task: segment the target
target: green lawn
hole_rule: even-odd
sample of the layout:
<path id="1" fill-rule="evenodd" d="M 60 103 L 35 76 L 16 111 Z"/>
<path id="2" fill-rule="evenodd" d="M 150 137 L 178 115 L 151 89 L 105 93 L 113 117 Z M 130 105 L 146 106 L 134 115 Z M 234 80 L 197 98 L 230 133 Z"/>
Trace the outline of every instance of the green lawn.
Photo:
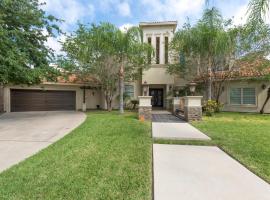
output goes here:
<path id="1" fill-rule="evenodd" d="M 251 114 L 229 113 L 220 113 L 212 117 L 204 117 L 203 122 L 197 122 L 192 124 L 203 132 L 210 136 L 213 140 L 212 144 L 216 144 L 222 148 L 245 165 L 254 172 L 263 178 L 270 183 L 270 115 Z"/>
<path id="2" fill-rule="evenodd" d="M 119 115 L 115 112 L 110 113 L 104 112 L 90 112 L 85 122 L 78 128 L 61 140 L 27 160 L 0 174 L 0 199 L 18 200 L 27 199 L 73 199 L 85 199 L 89 200 L 94 199 L 106 200 L 113 199 L 127 199 L 136 200 L 151 199 L 152 182 L 151 155 L 151 147 L 152 141 L 150 137 L 150 124 L 139 122 L 136 118 L 136 113 L 128 113 L 122 116 Z"/>

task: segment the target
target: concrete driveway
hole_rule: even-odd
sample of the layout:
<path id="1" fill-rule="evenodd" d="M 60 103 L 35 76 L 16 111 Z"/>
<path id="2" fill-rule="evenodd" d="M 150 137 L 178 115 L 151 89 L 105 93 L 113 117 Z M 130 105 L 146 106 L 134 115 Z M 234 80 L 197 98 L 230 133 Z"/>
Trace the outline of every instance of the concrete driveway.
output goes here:
<path id="1" fill-rule="evenodd" d="M 83 112 L 63 111 L 52 111 L 50 112 L 31 112 L 9 113 L 4 114 L 0 116 L 0 172 L 36 153 L 40 150 L 46 147 L 61 138 L 67 134 L 72 130 L 78 126 L 85 120 L 86 116 Z"/>

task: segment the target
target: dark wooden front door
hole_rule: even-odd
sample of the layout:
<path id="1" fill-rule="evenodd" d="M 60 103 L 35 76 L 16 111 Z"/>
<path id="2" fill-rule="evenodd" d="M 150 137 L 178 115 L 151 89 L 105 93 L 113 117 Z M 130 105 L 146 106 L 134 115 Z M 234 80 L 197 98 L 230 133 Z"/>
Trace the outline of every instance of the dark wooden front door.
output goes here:
<path id="1" fill-rule="evenodd" d="M 74 91 L 54 91 L 32 90 L 18 90 L 13 89 L 15 90 L 11 90 L 11 112 L 32 111 L 47 111 L 68 110 L 75 110 L 76 106 L 76 92 Z"/>
<path id="2" fill-rule="evenodd" d="M 151 103 L 153 107 L 163 107 L 163 89 L 149 89 L 150 96 L 152 96 Z"/>

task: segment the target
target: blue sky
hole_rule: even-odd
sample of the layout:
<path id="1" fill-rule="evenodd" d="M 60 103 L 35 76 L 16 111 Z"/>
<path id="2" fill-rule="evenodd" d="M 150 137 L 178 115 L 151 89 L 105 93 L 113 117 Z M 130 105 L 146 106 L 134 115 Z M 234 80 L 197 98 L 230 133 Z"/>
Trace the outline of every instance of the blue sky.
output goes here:
<path id="1" fill-rule="evenodd" d="M 76 29 L 78 20 L 82 23 L 98 23 L 102 21 L 110 22 L 122 28 L 127 26 L 136 25 L 142 21 L 153 21 L 174 20 L 178 20 L 178 28 L 185 22 L 188 16 L 191 22 L 196 22 L 200 17 L 205 6 L 205 0 L 40 0 L 40 2 L 46 2 L 46 5 L 41 7 L 47 12 L 65 21 L 59 25 L 64 32 L 70 33 Z M 210 6 L 215 6 L 219 8 L 225 18 L 232 18 L 234 15 L 234 23 L 237 24 L 243 23 L 245 20 L 246 13 L 249 0 L 210 0 Z M 61 47 L 57 41 L 62 41 L 66 38 L 60 35 L 56 38 L 50 38 L 48 41 L 48 45 L 53 48 L 57 52 L 59 52 Z"/>

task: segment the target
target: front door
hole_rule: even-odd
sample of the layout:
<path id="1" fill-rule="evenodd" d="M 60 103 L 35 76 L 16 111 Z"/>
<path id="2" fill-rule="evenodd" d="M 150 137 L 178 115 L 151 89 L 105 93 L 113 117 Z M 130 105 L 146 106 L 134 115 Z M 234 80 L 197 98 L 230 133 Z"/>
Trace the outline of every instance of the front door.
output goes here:
<path id="1" fill-rule="evenodd" d="M 150 96 L 152 96 L 151 103 L 153 107 L 163 107 L 163 89 L 149 89 Z"/>

